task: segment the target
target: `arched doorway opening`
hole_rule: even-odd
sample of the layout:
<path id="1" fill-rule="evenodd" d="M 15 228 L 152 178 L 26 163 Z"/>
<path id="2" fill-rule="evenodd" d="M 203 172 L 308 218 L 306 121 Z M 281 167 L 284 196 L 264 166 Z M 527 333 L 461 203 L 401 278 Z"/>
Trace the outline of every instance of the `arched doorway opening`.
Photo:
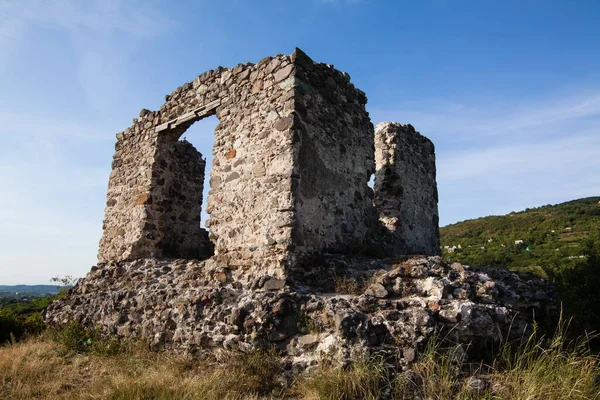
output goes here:
<path id="1" fill-rule="evenodd" d="M 212 165 L 212 152 L 215 128 L 219 122 L 215 114 L 208 114 L 164 130 L 158 136 L 157 151 L 153 176 L 155 188 L 152 207 L 159 239 L 158 246 L 163 258 L 205 259 L 214 255 L 214 247 L 209 238 L 209 232 L 205 228 L 208 217 L 206 212 L 209 187 L 210 172 Z"/>

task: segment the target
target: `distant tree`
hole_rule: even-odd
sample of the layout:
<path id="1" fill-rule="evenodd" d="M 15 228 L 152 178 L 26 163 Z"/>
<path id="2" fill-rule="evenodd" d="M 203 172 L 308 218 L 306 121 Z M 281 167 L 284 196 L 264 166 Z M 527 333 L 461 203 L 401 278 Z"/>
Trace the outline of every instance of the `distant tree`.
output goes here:
<path id="1" fill-rule="evenodd" d="M 553 262 L 546 266 L 545 270 L 557 286 L 567 314 L 573 317 L 573 324 L 580 330 L 600 332 L 600 242 L 595 242 L 588 240 L 581 245 L 581 252 L 585 258 L 569 266 L 562 264 L 560 258 L 554 258 Z"/>
<path id="2" fill-rule="evenodd" d="M 72 275 L 66 275 L 61 278 L 59 274 L 58 276 L 50 278 L 50 282 L 56 283 L 58 284 L 57 289 L 59 290 L 63 290 L 68 289 L 74 286 L 77 281 Z"/>

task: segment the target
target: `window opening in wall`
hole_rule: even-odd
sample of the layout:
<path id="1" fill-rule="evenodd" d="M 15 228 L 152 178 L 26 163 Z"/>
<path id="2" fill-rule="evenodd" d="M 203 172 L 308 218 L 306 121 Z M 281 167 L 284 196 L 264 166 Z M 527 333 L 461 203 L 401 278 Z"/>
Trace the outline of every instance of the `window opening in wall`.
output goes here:
<path id="1" fill-rule="evenodd" d="M 209 217 L 206 212 L 207 206 L 207 199 L 209 190 L 210 172 L 212 168 L 213 160 L 212 152 L 214 141 L 214 135 L 215 129 L 219 122 L 218 118 L 214 114 L 200 120 L 192 124 L 181 136 L 179 140 L 186 140 L 195 147 L 197 151 L 201 153 L 203 158 L 206 162 L 204 177 L 204 181 L 202 197 L 201 223 L 201 227 L 208 230 L 205 225 Z"/>

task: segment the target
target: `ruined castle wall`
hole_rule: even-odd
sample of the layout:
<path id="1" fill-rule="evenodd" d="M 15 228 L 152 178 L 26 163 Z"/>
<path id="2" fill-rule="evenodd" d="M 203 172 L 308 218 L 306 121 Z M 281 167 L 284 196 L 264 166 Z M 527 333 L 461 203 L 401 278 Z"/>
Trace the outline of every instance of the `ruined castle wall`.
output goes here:
<path id="1" fill-rule="evenodd" d="M 178 251 L 173 252 L 167 232 L 172 229 L 171 218 L 187 214 L 180 209 L 187 201 L 171 206 L 174 170 L 178 169 L 173 153 L 177 140 L 193 122 L 215 113 L 221 123 L 216 127 L 207 211 L 211 218 L 207 222 L 217 257 L 226 264 L 252 265 L 254 260 L 275 259 L 275 265 L 281 265 L 290 242 L 291 228 L 294 218 L 291 194 L 292 154 L 291 112 L 293 108 L 293 66 L 288 55 L 264 58 L 257 64 L 242 64 L 230 69 L 220 68 L 206 72 L 173 92 L 159 111 L 151 112 L 144 110 L 131 128 L 119 136 L 110 180 L 103 236 L 98 257 L 103 262 L 147 257 L 186 256 Z M 199 165 L 187 174 L 194 175 L 186 184 L 201 180 Z M 200 203 L 196 201 L 193 208 L 194 213 Z M 274 276 L 282 271 L 271 271 Z"/>
<path id="2" fill-rule="evenodd" d="M 207 223 L 216 261 L 229 267 L 242 267 L 282 278 L 286 268 L 297 261 L 296 256 L 318 250 L 358 254 L 376 229 L 377 214 L 373 204 L 373 193 L 367 184 L 375 168 L 373 127 L 365 108 L 367 97 L 350 83 L 350 77 L 329 65 L 316 63 L 298 49 L 290 56 L 267 57 L 255 65 L 250 63 L 208 71 L 166 96 L 166 102 L 157 112 L 143 110 L 132 126 L 119 136 L 109 186 L 104 231 L 99 254 L 101 262 L 151 257 L 160 258 L 203 258 L 210 254 L 195 247 L 209 248 L 210 244 L 199 228 L 204 166 L 200 155 L 190 146 L 177 141 L 194 122 L 214 114 L 220 121 L 214 133 L 213 164 L 210 173 L 210 187 L 206 210 L 210 217 Z M 382 223 L 393 233 L 398 249 L 411 253 L 436 253 L 438 245 L 437 201 L 433 144 L 417 133 L 401 125 L 388 124 L 376 134 L 379 177 L 375 201 Z"/>
<path id="3" fill-rule="evenodd" d="M 371 190 L 368 186 L 368 180 L 374 169 L 373 126 L 365 109 L 366 95 L 351 84 L 349 75 L 335 69 L 330 65 L 313 63 L 304 53 L 296 52 L 296 109 L 294 127 L 297 142 L 295 146 L 294 195 L 297 219 L 296 244 L 307 250 L 322 249 L 338 252 L 353 252 L 363 245 L 364 240 L 376 218 L 372 205 Z"/>
<path id="4" fill-rule="evenodd" d="M 380 221 L 391 234 L 397 254 L 439 254 L 439 232 L 438 199 L 434 147 L 431 141 L 417 132 L 411 125 L 385 122 L 377 124 L 375 131 L 375 158 L 376 170 L 374 190 L 374 204 L 379 214 Z"/>
<path id="5" fill-rule="evenodd" d="M 155 150 L 152 141 L 146 135 L 146 131 L 153 127 L 154 114 L 146 114 L 142 117 L 134 120 L 133 126 L 118 134 L 113 159 L 107 194 L 107 200 L 103 225 L 103 235 L 100 241 L 98 261 L 103 262 L 112 260 L 133 259 L 138 256 L 136 245 L 139 241 L 142 229 L 148 218 L 148 206 L 152 175 L 152 163 Z"/>
<path id="6" fill-rule="evenodd" d="M 220 78 L 224 90 L 228 91 L 229 99 L 216 110 L 220 122 L 215 131 L 214 158 L 210 178 L 208 205 L 210 235 L 215 244 L 215 256 L 219 261 L 232 267 L 242 266 L 253 269 L 256 274 L 260 268 L 269 275 L 281 277 L 283 273 L 282 266 L 287 256 L 287 249 L 290 244 L 291 228 L 294 218 L 291 199 L 292 151 L 291 113 L 293 109 L 293 66 L 288 55 L 264 59 L 255 66 L 224 72 Z"/>

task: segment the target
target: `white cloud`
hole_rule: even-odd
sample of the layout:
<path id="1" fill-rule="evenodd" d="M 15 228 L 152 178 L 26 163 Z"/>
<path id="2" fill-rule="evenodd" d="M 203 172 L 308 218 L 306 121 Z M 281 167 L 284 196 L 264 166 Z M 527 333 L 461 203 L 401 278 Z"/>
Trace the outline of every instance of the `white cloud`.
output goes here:
<path id="1" fill-rule="evenodd" d="M 438 183 L 440 196 L 440 216 L 442 225 L 466 219 L 492 214 L 503 214 L 515 210 L 589 196 L 600 195 L 600 158 L 597 153 L 600 148 L 600 91 L 585 90 L 581 93 L 563 94 L 541 100 L 516 100 L 510 104 L 498 102 L 473 101 L 468 102 L 419 104 L 407 102 L 392 110 L 374 109 L 371 113 L 374 121 L 389 120 L 413 124 L 417 130 L 432 140 L 436 146 Z"/>
<path id="2" fill-rule="evenodd" d="M 597 171 L 600 166 L 600 158 L 597 153 L 600 148 L 600 134 L 595 136 L 572 137 L 534 144 L 515 144 L 507 146 L 487 148 L 476 151 L 466 151 L 458 153 L 446 153 L 437 160 L 439 170 L 438 179 L 444 182 L 451 182 L 465 180 L 483 176 L 497 178 L 501 176 L 522 174 L 527 175 L 533 173 L 547 175 L 551 174 L 562 175 L 572 172 L 581 173 L 583 177 L 588 171 Z"/>
<path id="3" fill-rule="evenodd" d="M 113 142 L 116 137 L 108 132 L 109 127 L 96 121 L 92 123 L 88 120 L 83 120 L 79 121 L 75 118 L 67 119 L 63 116 L 57 115 L 46 115 L 38 111 L 34 112 L 10 112 L 0 110 L 0 136 L 4 138 L 11 136 L 18 136 L 23 140 L 29 140 L 32 138 L 43 138 L 64 139 L 69 138 L 82 140 L 105 141 Z"/>
<path id="4" fill-rule="evenodd" d="M 466 102 L 433 101 L 418 103 L 406 102 L 393 105 L 393 107 L 375 107 L 370 111 L 374 122 L 389 120 L 413 124 L 415 128 L 430 138 L 442 140 L 447 139 L 464 142 L 485 142 L 491 140 L 502 140 L 516 137 L 527 140 L 539 140 L 539 136 L 545 136 L 549 134 L 563 134 L 562 129 L 576 121 L 578 133 L 599 127 L 597 121 L 590 122 L 586 120 L 600 117 L 600 90 L 567 95 L 558 93 L 552 99 L 538 100 L 527 100 L 515 99 L 510 103 L 498 101 L 489 101 L 473 98 Z"/>

